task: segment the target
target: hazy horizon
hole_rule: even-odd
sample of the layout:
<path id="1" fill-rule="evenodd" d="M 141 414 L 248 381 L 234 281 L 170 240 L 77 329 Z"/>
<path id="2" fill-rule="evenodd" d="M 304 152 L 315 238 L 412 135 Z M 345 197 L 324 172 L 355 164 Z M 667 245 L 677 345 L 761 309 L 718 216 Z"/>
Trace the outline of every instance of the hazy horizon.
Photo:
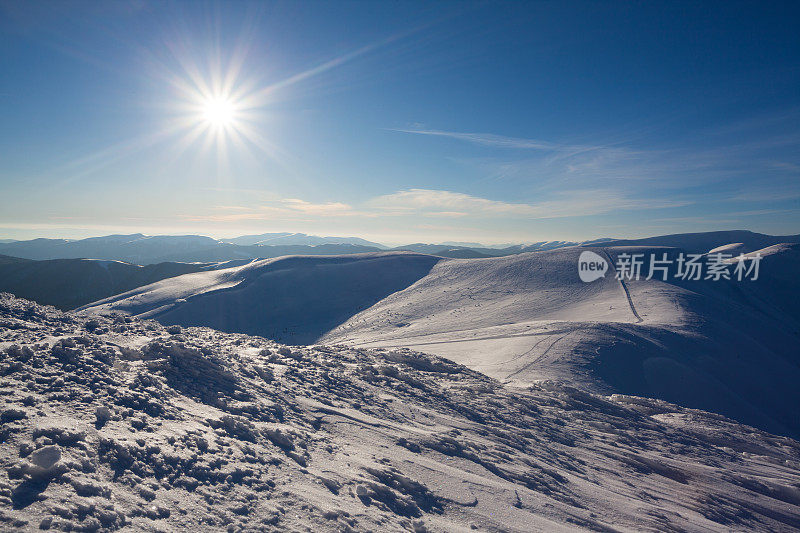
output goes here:
<path id="1" fill-rule="evenodd" d="M 494 247 L 521 245 L 552 241 L 582 242 L 603 239 L 624 240 L 650 237 L 654 237 L 658 235 L 636 235 L 632 236 L 606 235 L 580 239 L 561 239 L 557 238 L 534 240 L 525 240 L 498 242 L 487 241 L 483 242 L 477 241 L 455 241 L 445 239 L 441 240 L 419 241 L 410 240 L 400 241 L 388 241 L 371 239 L 358 235 L 306 234 L 310 236 L 340 238 L 358 238 L 391 248 L 418 243 L 471 247 L 477 246 Z M 222 241 L 248 235 L 256 235 L 272 233 L 285 233 L 267 231 L 255 233 L 246 233 L 214 234 L 176 232 L 172 233 L 148 233 L 140 231 L 113 233 L 96 233 L 88 232 L 84 235 L 68 231 L 54 235 L 46 232 L 35 236 L 16 238 L 0 234 L 0 243 L 4 240 L 22 241 L 40 238 L 51 239 L 80 240 L 90 238 L 96 238 L 117 235 L 130 235 L 141 234 L 147 237 L 162 236 L 195 236 L 208 237 Z M 743 229 L 722 229 L 709 231 L 738 231 Z M 303 234 L 303 232 L 284 232 L 292 234 Z M 706 233 L 704 232 L 685 232 L 689 233 Z"/>

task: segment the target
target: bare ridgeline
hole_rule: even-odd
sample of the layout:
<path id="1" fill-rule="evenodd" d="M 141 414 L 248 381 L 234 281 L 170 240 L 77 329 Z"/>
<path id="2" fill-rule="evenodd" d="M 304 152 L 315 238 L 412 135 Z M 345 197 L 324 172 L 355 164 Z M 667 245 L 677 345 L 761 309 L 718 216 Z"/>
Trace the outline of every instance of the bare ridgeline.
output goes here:
<path id="1" fill-rule="evenodd" d="M 0 292 L 0 530 L 115 531 L 519 531 L 781 531 L 800 528 L 800 404 L 798 236 L 774 237 L 744 232 L 721 232 L 621 241 L 486 258 L 456 258 L 406 251 L 324 256 L 296 256 L 210 265 L 179 263 L 147 269 L 131 264 L 74 259 L 6 259 L 4 282 L 25 291 L 52 286 L 63 308 L 84 307 L 67 313 Z M 625 274 L 621 266 L 649 256 L 674 267 L 654 276 Z M 94 302 L 83 280 L 106 279 L 106 298 Z M 593 259 L 596 271 L 584 280 L 580 276 L 580 256 Z M 684 275 L 690 256 L 701 259 L 704 275 Z M 707 274 L 730 270 L 730 278 Z"/>

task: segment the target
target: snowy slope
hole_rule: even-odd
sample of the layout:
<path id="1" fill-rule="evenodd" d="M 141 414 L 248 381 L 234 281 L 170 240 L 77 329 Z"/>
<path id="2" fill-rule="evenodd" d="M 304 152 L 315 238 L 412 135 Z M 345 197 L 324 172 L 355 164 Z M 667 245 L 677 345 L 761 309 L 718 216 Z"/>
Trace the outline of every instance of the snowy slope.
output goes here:
<path id="1" fill-rule="evenodd" d="M 612 274 L 591 283 L 583 283 L 577 275 L 577 259 L 583 248 L 568 248 L 489 259 L 444 259 L 416 254 L 383 253 L 328 258 L 296 257 L 258 262 L 240 268 L 177 277 L 99 302 L 84 310 L 90 313 L 119 312 L 156 319 L 165 324 L 208 326 L 226 331 L 256 334 L 291 343 L 325 342 L 364 347 L 406 347 L 444 357 L 507 383 L 523 386 L 544 380 L 556 380 L 599 393 L 637 394 L 716 412 L 776 433 L 800 436 L 796 406 L 800 404 L 800 378 L 798 285 L 791 274 L 799 268 L 796 244 L 765 249 L 761 279 L 756 282 L 708 282 L 617 281 Z M 673 248 L 611 247 L 593 249 L 609 258 L 611 264 L 619 252 L 677 254 Z"/>
<path id="2" fill-rule="evenodd" d="M 395 252 L 321 257 L 287 257 L 257 261 L 244 266 L 182 276 L 143 287 L 100 301 L 84 308 L 89 313 L 121 312 L 132 315 L 156 318 L 163 323 L 208 326 L 223 330 L 264 335 L 277 340 L 286 339 L 295 343 L 313 342 L 327 331 L 394 292 L 401 290 L 427 274 L 439 258 L 413 253 Z"/>
<path id="3" fill-rule="evenodd" d="M 800 368 L 797 284 L 786 277 L 785 271 L 798 268 L 797 254 L 791 246 L 763 260 L 761 281 L 752 283 L 698 281 L 679 284 L 651 280 L 627 281 L 624 286 L 611 275 L 587 285 L 577 277 L 578 248 L 485 260 L 439 262 L 426 278 L 357 315 L 324 336 L 322 341 L 373 347 L 408 347 L 445 357 L 496 378 L 521 385 L 552 378 L 598 392 L 620 392 L 653 397 L 721 413 L 782 434 L 800 435 L 796 406 L 800 404 Z M 617 253 L 677 253 L 669 248 L 595 248 L 615 261 Z"/>
<path id="4" fill-rule="evenodd" d="M 186 330 L 128 318 L 76 317 L 0 294 L 0 424 L 0 530 L 115 531 L 481 531 L 498 532 L 613 531 L 784 531 L 800 528 L 800 444 L 710 414 L 644 398 L 596 395 L 547 382 L 515 390 L 448 360 L 409 351 L 316 346 L 286 347 L 265 339 L 198 328 Z"/>
<path id="5" fill-rule="evenodd" d="M 39 261 L 0 256 L 0 291 L 13 293 L 18 296 L 63 309 L 72 309 L 100 299 L 167 278 L 215 267 L 217 265 L 180 263 L 162 263 L 143 266 L 116 261 L 81 259 L 59 259 Z"/>
<path id="6" fill-rule="evenodd" d="M 746 253 L 765 248 L 779 243 L 800 243 L 800 235 L 774 236 L 743 230 L 732 230 L 730 231 L 721 231 L 690 233 L 667 235 L 638 239 L 620 240 L 610 240 L 603 242 L 601 246 L 662 246 L 673 247 L 696 253 L 703 253 L 719 247 L 734 244 L 738 245 L 735 253 L 742 251 Z"/>

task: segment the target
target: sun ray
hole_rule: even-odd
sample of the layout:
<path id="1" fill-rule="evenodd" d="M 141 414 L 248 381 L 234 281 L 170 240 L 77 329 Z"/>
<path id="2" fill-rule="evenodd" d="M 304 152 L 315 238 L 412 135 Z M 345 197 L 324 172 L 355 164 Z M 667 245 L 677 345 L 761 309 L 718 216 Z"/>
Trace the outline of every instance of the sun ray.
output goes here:
<path id="1" fill-rule="evenodd" d="M 376 41 L 321 62 L 315 66 L 267 84 L 261 74 L 244 76 L 258 25 L 256 16 L 245 22 L 233 46 L 226 50 L 218 38 L 206 43 L 194 42 L 184 28 L 178 28 L 164 43 L 165 56 L 144 49 L 145 59 L 154 77 L 167 85 L 174 96 L 163 103 L 165 123 L 159 131 L 147 136 L 109 147 L 74 165 L 82 168 L 73 179 L 97 170 L 114 161 L 167 142 L 174 142 L 174 147 L 163 151 L 170 165 L 193 151 L 195 157 L 213 156 L 224 166 L 235 160 L 234 152 L 246 153 L 256 163 L 264 160 L 264 156 L 284 169 L 291 170 L 301 164 L 274 141 L 267 132 L 272 117 L 267 110 L 278 102 L 277 93 L 286 92 L 291 87 L 328 72 L 405 36 L 407 32 Z"/>

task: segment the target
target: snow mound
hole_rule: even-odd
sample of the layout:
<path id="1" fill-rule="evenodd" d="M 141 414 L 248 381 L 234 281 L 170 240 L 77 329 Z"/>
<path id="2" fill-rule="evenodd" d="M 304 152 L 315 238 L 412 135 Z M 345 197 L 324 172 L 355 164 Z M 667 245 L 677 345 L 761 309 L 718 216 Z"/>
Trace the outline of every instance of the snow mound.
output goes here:
<path id="1" fill-rule="evenodd" d="M 725 245 L 719 246 L 708 251 L 708 255 L 718 253 L 733 254 L 737 255 L 741 253 L 746 253 L 748 250 L 744 243 L 731 243 Z"/>

